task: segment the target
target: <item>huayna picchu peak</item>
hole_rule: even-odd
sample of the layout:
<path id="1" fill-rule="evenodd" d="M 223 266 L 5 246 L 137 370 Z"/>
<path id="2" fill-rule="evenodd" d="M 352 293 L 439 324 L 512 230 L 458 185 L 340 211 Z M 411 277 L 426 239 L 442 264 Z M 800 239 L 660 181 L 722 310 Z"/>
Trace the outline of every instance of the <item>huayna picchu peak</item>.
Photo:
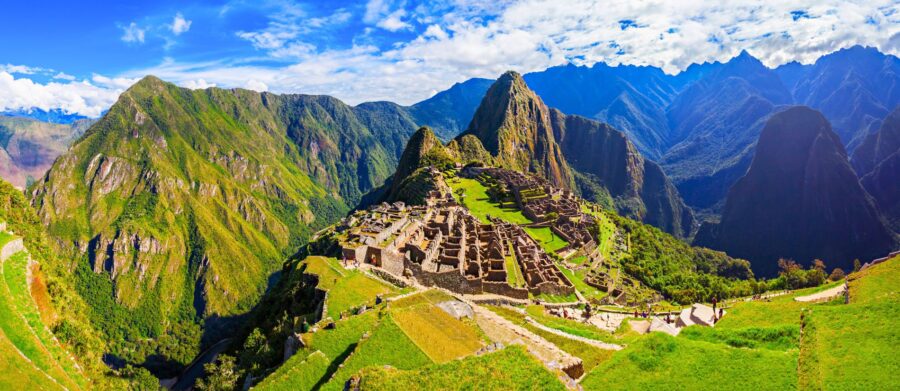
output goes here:
<path id="1" fill-rule="evenodd" d="M 6 2 L 0 32 L 5 57 L 0 64 L 0 390 L 331 391 L 562 390 L 899 390 L 900 242 L 900 16 L 889 2 L 662 2 L 517 0 L 426 2 L 422 0 L 147 2 L 139 7 L 52 1 L 40 3 Z"/>

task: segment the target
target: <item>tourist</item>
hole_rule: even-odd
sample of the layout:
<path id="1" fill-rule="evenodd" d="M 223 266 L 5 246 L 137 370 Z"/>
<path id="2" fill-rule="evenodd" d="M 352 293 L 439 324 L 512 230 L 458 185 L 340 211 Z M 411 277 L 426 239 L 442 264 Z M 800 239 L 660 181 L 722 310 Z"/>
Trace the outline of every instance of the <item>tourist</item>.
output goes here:
<path id="1" fill-rule="evenodd" d="M 713 312 L 717 311 L 716 310 L 717 304 L 717 298 L 714 296 L 712 299 L 711 304 L 712 302 Z"/>
<path id="2" fill-rule="evenodd" d="M 719 308 L 719 310 L 718 317 L 720 318 L 722 317 L 724 313 L 724 309 L 723 308 Z"/>

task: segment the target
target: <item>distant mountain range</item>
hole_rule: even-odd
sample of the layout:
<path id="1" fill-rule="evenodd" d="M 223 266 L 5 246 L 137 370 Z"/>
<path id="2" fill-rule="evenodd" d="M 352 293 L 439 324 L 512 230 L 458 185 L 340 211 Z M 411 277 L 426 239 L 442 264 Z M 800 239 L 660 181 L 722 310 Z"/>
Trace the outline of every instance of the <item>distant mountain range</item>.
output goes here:
<path id="1" fill-rule="evenodd" d="M 72 113 L 68 113 L 60 109 L 43 110 L 36 108 L 25 110 L 10 110 L 0 112 L 0 116 L 17 117 L 21 117 L 30 118 L 35 120 L 57 124 L 71 124 L 80 120 L 88 119 L 88 117 L 78 114 Z"/>
<path id="2" fill-rule="evenodd" d="M 748 168 L 756 141 L 767 118 L 788 105 L 801 104 L 820 110 L 831 123 L 848 151 L 852 153 L 867 136 L 879 128 L 881 120 L 900 103 L 900 60 L 871 48 L 855 46 L 819 58 L 814 64 L 804 65 L 792 62 L 770 70 L 746 51 L 725 63 L 716 62 L 692 65 L 678 75 L 667 75 L 658 68 L 647 66 L 609 66 L 600 62 L 591 67 L 562 66 L 524 75 L 524 79 L 546 104 L 568 114 L 575 114 L 605 122 L 624 132 L 643 155 L 658 162 L 675 183 L 687 204 L 696 209 L 718 213 L 723 205 L 728 189 Z M 452 96 L 475 96 L 486 91 L 486 83 L 475 80 L 454 86 Z M 471 101 L 455 100 L 453 106 L 459 118 L 465 118 L 463 106 L 469 106 L 468 113 L 475 113 L 476 105 Z M 466 127 L 457 122 L 457 128 L 440 130 L 447 134 L 464 131 Z M 449 99 L 447 94 L 439 94 L 432 99 L 440 101 Z M 430 99 L 417 105 L 437 104 Z"/>
<path id="3" fill-rule="evenodd" d="M 17 187 L 24 188 L 30 183 L 40 179 L 56 158 L 61 154 L 91 126 L 96 121 L 91 119 L 80 119 L 68 124 L 59 124 L 47 122 L 25 117 L 11 116 L 0 116 L 0 177 Z"/>

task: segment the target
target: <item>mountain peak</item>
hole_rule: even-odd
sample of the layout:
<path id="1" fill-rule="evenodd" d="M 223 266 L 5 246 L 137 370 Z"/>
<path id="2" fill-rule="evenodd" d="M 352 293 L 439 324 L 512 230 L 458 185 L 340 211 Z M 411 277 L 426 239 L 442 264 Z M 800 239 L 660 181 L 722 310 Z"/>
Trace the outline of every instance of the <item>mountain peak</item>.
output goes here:
<path id="1" fill-rule="evenodd" d="M 508 71 L 499 77 L 488 90 L 475 113 L 467 130 L 456 138 L 460 139 L 469 134 L 479 139 L 487 151 L 495 158 L 496 163 L 507 168 L 542 175 L 555 185 L 566 188 L 573 187 L 573 174 L 564 159 L 560 147 L 555 141 L 550 118 L 550 110 L 534 92 L 530 90 L 521 75 L 516 72 Z"/>

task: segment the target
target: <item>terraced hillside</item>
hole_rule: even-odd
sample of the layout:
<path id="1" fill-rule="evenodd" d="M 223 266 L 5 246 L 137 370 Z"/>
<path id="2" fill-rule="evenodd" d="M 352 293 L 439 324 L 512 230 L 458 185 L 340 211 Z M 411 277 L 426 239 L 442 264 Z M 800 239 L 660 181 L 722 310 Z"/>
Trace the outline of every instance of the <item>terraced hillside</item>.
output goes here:
<path id="1" fill-rule="evenodd" d="M 46 286 L 32 283 L 33 271 L 40 270 L 25 247 L 21 238 L 0 230 L 0 332 L 0 355 L 3 359 L 0 369 L 5 375 L 0 378 L 0 388 L 9 389 L 88 389 L 90 384 L 88 377 L 69 352 L 53 334 L 44 322 L 35 297 L 47 297 Z"/>

